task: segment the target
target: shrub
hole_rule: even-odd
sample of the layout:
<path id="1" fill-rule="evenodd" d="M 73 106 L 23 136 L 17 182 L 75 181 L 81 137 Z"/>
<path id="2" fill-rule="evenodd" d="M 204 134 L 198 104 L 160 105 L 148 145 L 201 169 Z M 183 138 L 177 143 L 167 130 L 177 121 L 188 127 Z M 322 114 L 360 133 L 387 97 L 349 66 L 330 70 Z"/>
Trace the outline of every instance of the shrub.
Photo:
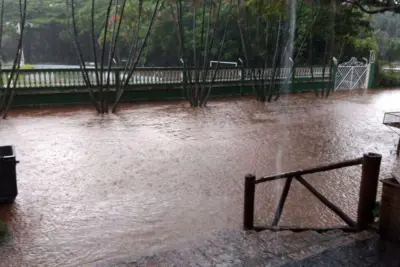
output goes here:
<path id="1" fill-rule="evenodd" d="M 24 64 L 26 65 L 21 65 L 21 69 L 35 69 L 35 66 L 28 64 Z"/>
<path id="2" fill-rule="evenodd" d="M 386 70 L 382 69 L 381 64 L 377 63 L 375 75 L 375 86 L 376 88 L 383 87 L 400 87 L 400 71 L 396 70 Z"/>

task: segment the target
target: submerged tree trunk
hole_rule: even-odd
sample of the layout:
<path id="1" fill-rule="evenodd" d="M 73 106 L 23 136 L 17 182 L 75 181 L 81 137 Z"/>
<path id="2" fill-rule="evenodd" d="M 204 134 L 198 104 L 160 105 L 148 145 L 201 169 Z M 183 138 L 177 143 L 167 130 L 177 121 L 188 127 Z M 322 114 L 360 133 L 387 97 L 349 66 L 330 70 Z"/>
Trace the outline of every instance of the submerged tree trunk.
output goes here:
<path id="1" fill-rule="evenodd" d="M 262 78 L 263 78 L 262 82 L 262 86 L 263 94 L 265 97 L 268 95 L 267 89 L 268 73 L 268 53 L 269 37 L 270 27 L 268 22 L 267 21 L 266 30 L 265 45 L 265 49 L 264 54 L 265 52 L 264 63 L 263 74 Z"/>
<path id="2" fill-rule="evenodd" d="M 89 90 L 89 93 L 98 113 L 108 113 L 111 83 L 112 67 L 115 55 L 118 48 L 118 42 L 126 8 L 127 0 L 123 0 L 121 6 L 113 0 L 109 0 L 107 6 L 103 23 L 103 33 L 98 35 L 103 39 L 98 52 L 96 41 L 95 12 L 95 0 L 91 0 L 91 40 L 92 52 L 94 60 L 94 76 L 96 81 L 97 93 L 94 93 L 92 84 L 90 80 L 92 76 L 87 69 L 79 40 L 75 10 L 75 4 L 74 0 L 67 0 L 67 7 L 71 6 L 71 12 L 72 26 L 68 23 L 72 28 L 71 33 L 73 37 L 74 45 L 81 71 L 83 80 Z M 115 71 L 114 77 L 116 98 L 111 112 L 115 112 L 123 94 L 131 79 L 142 54 L 155 19 L 156 14 L 160 6 L 164 0 L 157 0 L 154 6 L 154 10 L 145 35 L 143 39 L 140 38 L 140 28 L 142 24 L 143 0 L 138 0 L 138 18 L 136 21 L 136 26 L 133 31 L 132 39 L 130 44 L 129 55 L 126 64 L 122 73 Z M 113 4 L 116 11 L 113 11 L 114 15 L 112 16 Z M 106 51 L 108 51 L 108 56 L 106 59 Z M 97 53 L 100 53 L 100 61 Z M 122 75 L 122 83 L 120 81 Z M 141 45 L 138 44 L 141 40 Z"/>
<path id="3" fill-rule="evenodd" d="M 107 86 L 106 91 L 107 97 L 108 99 L 108 95 L 110 84 L 110 80 L 111 68 L 117 47 L 118 39 L 122 23 L 124 17 L 124 13 L 126 4 L 126 0 L 125 0 L 122 5 L 120 13 L 118 13 L 118 6 L 116 6 L 116 10 L 114 19 L 114 23 L 113 36 L 111 45 L 110 50 L 109 61 L 107 75 Z M 116 88 L 121 86 L 119 82 L 120 78 L 120 74 L 119 72 L 115 72 L 115 89 L 116 95 L 120 88 Z M 118 24 L 117 28 L 116 26 L 116 19 L 118 14 L 120 14 Z M 108 106 L 107 104 L 107 108 L 106 112 L 108 112 Z M 114 113 L 114 108 L 113 111 Z"/>
<path id="4" fill-rule="evenodd" d="M 329 45 L 328 41 L 325 41 L 324 55 L 322 71 L 322 82 L 321 97 L 324 97 L 325 95 L 325 78 L 326 68 L 328 57 L 328 49 Z"/>
<path id="5" fill-rule="evenodd" d="M 281 17 L 280 17 L 277 23 L 276 37 L 274 54 L 272 64 L 272 75 L 270 85 L 270 90 L 268 98 L 268 102 L 271 102 L 273 95 L 274 90 L 276 85 L 276 79 L 277 69 L 280 73 L 280 66 L 278 66 L 278 69 L 276 66 L 277 57 L 279 52 L 279 48 L 281 31 Z"/>
<path id="6" fill-rule="evenodd" d="M 202 5 L 201 15 L 197 16 L 198 11 L 195 2 L 192 11 L 192 27 L 191 31 L 192 37 L 192 51 L 187 51 L 185 42 L 182 11 L 183 12 L 182 0 L 176 0 L 176 16 L 171 2 L 169 5 L 173 19 L 176 23 L 177 33 L 183 68 L 183 87 L 191 107 L 205 107 L 207 103 L 216 80 L 220 69 L 220 62 L 224 51 L 228 25 L 231 18 L 232 0 L 228 4 L 228 14 L 225 21 L 221 21 L 220 17 L 223 10 L 224 0 L 212 1 L 203 0 Z M 217 52 L 215 67 L 211 67 L 208 62 L 213 55 L 213 51 Z M 223 31 L 219 45 L 214 47 L 219 30 Z M 185 59 L 187 54 L 192 55 L 194 59 L 190 67 L 190 60 Z M 196 37 L 197 29 L 200 29 L 200 38 Z M 198 17 L 201 20 L 198 22 Z"/>
<path id="7" fill-rule="evenodd" d="M 314 29 L 321 10 L 322 10 L 322 4 L 319 8 L 314 17 L 314 3 L 312 4 L 312 8 L 311 17 L 313 18 L 310 25 L 302 39 L 299 47 L 297 47 L 297 51 L 296 55 L 292 61 L 292 65 L 288 74 L 285 78 L 285 85 L 291 77 L 293 85 L 295 78 L 294 72 L 295 68 L 297 62 L 300 57 L 301 52 L 306 42 L 310 35 L 311 36 Z M 310 66 L 311 70 L 312 82 L 314 84 L 313 70 L 313 66 L 311 64 Z M 312 37 L 311 37 L 310 42 L 310 50 L 309 52 L 311 56 L 312 54 Z M 280 95 L 279 91 L 276 97 L 275 101 L 279 99 Z M 300 24 L 300 20 L 298 17 L 297 20 L 296 24 Z M 296 38 L 297 34 L 295 34 L 293 42 Z M 303 2 L 302 0 L 301 5 L 302 7 L 304 0 Z M 318 97 L 318 93 L 316 90 L 317 95 Z M 300 10 L 301 6 L 299 9 Z"/>
<path id="8" fill-rule="evenodd" d="M 91 15 L 91 28 L 92 44 L 93 54 L 95 70 L 96 84 L 96 86 L 99 86 L 100 84 L 98 69 L 98 65 L 97 52 L 96 45 L 95 26 L 94 18 L 95 16 L 95 0 L 92 0 L 92 3 L 91 8 L 92 6 Z"/>
<path id="9" fill-rule="evenodd" d="M 261 100 L 261 95 L 259 91 L 259 88 L 254 84 L 256 83 L 251 82 L 251 79 L 255 80 L 255 73 L 254 68 L 250 65 L 249 58 L 249 54 L 246 43 L 246 40 L 248 40 L 245 35 L 245 31 L 243 26 L 241 22 L 240 4 L 240 0 L 237 1 L 237 2 L 238 26 L 243 53 L 243 55 L 245 59 L 246 72 L 244 73 L 245 75 L 245 79 L 251 78 L 250 79 L 251 85 L 256 96 L 257 100 Z M 247 77 L 248 71 L 251 71 L 250 76 L 251 77 Z M 247 14 L 247 9 L 246 12 Z"/>
<path id="10" fill-rule="evenodd" d="M 228 26 L 229 21 L 230 19 L 230 15 L 226 18 L 224 30 L 218 53 L 216 66 L 214 70 L 214 74 L 210 83 L 207 91 L 205 95 L 201 100 L 200 98 L 200 106 L 206 106 L 207 103 L 212 89 L 213 85 L 215 82 L 219 69 L 221 59 L 224 49 L 225 42 Z M 228 13 L 230 14 L 231 13 L 232 5 L 232 0 L 230 0 L 229 3 L 229 9 Z M 209 54 L 212 51 L 208 51 Z M 219 10 L 220 12 L 220 7 Z"/>
<path id="11" fill-rule="evenodd" d="M 330 47 L 330 51 L 329 55 L 330 65 L 329 82 L 327 90 L 325 97 L 329 97 L 330 93 L 334 90 L 334 85 L 333 68 L 335 63 L 334 62 L 333 58 L 335 39 L 335 33 L 336 11 L 336 2 L 333 0 L 332 3 L 332 8 L 333 10 L 331 20 L 332 20 L 331 33 Z"/>
<path id="12" fill-rule="evenodd" d="M 137 55 L 132 55 L 132 64 L 131 66 L 127 68 L 127 72 L 122 74 L 124 78 L 124 82 L 122 82 L 121 87 L 121 89 L 115 100 L 114 105 L 111 112 L 115 113 L 120 102 L 123 93 L 128 86 L 131 78 L 132 78 L 134 72 L 138 64 L 146 44 L 154 23 L 156 15 L 160 6 L 163 4 L 164 0 L 157 0 L 155 6 L 153 10 L 152 16 L 148 26 L 144 37 L 141 45 L 138 51 L 137 50 Z M 139 31 L 137 31 L 138 36 L 137 34 L 136 40 L 139 40 Z M 135 44 L 138 45 L 138 42 Z M 140 0 L 139 3 L 141 2 Z"/>
<path id="13" fill-rule="evenodd" d="M 319 96 L 318 88 L 316 86 L 314 77 L 313 60 L 313 36 L 314 35 L 310 34 L 309 55 L 309 65 L 311 76 L 311 80 L 315 91 L 316 97 L 320 97 Z"/>
<path id="14" fill-rule="evenodd" d="M 212 16 L 213 6 L 211 6 L 210 7 L 208 11 L 208 17 L 206 34 L 206 38 L 204 46 L 205 47 L 201 50 L 206 52 L 203 56 L 203 64 L 202 68 L 203 72 L 203 76 L 201 88 L 201 94 L 206 91 L 206 89 L 208 81 L 208 72 L 209 68 L 208 67 L 209 53 L 210 53 L 213 42 L 212 41 L 212 37 L 210 37 L 210 33 L 212 22 L 211 18 Z M 203 40 L 203 36 L 201 39 Z M 206 3 L 206 1 L 203 2 Z M 211 1 L 210 4 L 211 5 Z"/>
<path id="15" fill-rule="evenodd" d="M 106 49 L 109 20 L 113 0 L 110 0 L 107 8 L 105 21 L 104 26 L 103 43 L 101 51 L 100 68 L 100 80 L 99 97 L 101 112 L 103 114 L 107 112 L 108 108 L 107 97 L 105 96 L 104 87 L 104 62 Z"/>
<path id="16" fill-rule="evenodd" d="M 0 101 L 0 114 L 3 119 L 6 119 L 13 100 L 15 94 L 14 90 L 17 86 L 21 61 L 23 39 L 25 31 L 26 14 L 27 10 L 27 0 L 21 1 L 23 0 L 19 0 L 19 10 L 20 14 L 19 31 L 19 39 L 16 53 L 10 75 L 9 77 L 6 77 L 7 83 Z M 2 1 L 1 22 L 1 28 L 3 28 L 4 12 L 4 1 Z M 2 36 L 3 31 L 0 33 Z M 0 42 L 1 44 L 2 37 Z"/>
<path id="17" fill-rule="evenodd" d="M 78 62 L 82 76 L 82 80 L 83 79 L 85 84 L 88 89 L 90 98 L 92 103 L 95 107 L 98 113 L 101 113 L 101 108 L 96 98 L 91 85 L 88 73 L 88 71 L 85 64 L 84 59 L 79 40 L 78 32 L 76 22 L 75 6 L 75 2 L 74 0 L 70 0 L 71 12 L 71 17 L 68 16 L 68 26 L 71 30 L 71 18 L 72 20 L 72 28 L 71 33 L 73 41 L 74 48 L 76 53 Z M 67 10 L 69 10 L 69 0 L 67 0 L 66 5 L 67 3 Z M 92 19 L 94 19 L 94 13 L 92 13 Z M 94 5 L 94 0 L 92 0 L 92 5 Z M 96 72 L 97 74 L 97 70 L 96 68 Z"/>

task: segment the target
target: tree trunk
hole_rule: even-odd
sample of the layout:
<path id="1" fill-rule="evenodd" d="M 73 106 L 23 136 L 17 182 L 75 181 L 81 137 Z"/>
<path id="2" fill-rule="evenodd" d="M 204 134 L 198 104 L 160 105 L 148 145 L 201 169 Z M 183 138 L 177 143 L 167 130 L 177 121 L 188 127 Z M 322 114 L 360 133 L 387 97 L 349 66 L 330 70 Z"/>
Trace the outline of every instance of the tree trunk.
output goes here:
<path id="1" fill-rule="evenodd" d="M 225 41 L 226 37 L 227 30 L 229 21 L 230 20 L 230 16 L 229 15 L 226 19 L 224 31 L 220 46 L 219 50 L 219 54 L 218 54 L 216 67 L 214 71 L 214 75 L 213 76 L 206 95 L 202 100 L 201 98 L 201 106 L 206 106 L 207 103 L 214 83 L 219 69 L 221 59 Z M 232 6 L 232 0 L 230 0 L 229 5 L 229 9 L 228 13 L 230 14 Z"/>
<path id="2" fill-rule="evenodd" d="M 121 85 L 122 86 L 120 93 L 117 97 L 114 103 L 114 105 L 112 110 L 113 114 L 116 110 L 121 99 L 121 97 L 124 91 L 129 84 L 129 82 L 136 68 L 142 54 L 153 25 L 159 6 L 165 1 L 163 0 L 161 3 L 161 0 L 157 0 L 156 4 L 154 8 L 152 16 L 148 27 L 142 43 L 132 67 L 129 72 L 126 79 L 125 83 Z M 125 72 L 123 75 L 126 76 Z"/>
<path id="3" fill-rule="evenodd" d="M 273 92 L 275 88 L 276 78 L 276 65 L 277 57 L 279 50 L 281 26 L 281 17 L 280 17 L 277 24 L 277 29 L 276 33 L 277 33 L 275 45 L 275 47 L 272 65 L 272 76 L 270 86 L 270 92 L 268 98 L 268 102 L 271 102 L 273 96 Z M 278 71 L 280 71 L 280 65 L 278 68 Z"/>
<path id="4" fill-rule="evenodd" d="M 19 0 L 20 18 L 20 35 L 15 58 L 14 59 L 12 70 L 7 82 L 7 86 L 1 99 L 0 106 L 0 114 L 2 113 L 3 119 L 6 119 L 9 110 L 14 96 L 14 92 L 13 90 L 17 85 L 21 60 L 23 39 L 25 28 L 26 14 L 27 4 L 27 0 L 24 0 L 24 2 L 22 5 L 22 0 Z M 10 84 L 14 81 L 13 85 Z"/>

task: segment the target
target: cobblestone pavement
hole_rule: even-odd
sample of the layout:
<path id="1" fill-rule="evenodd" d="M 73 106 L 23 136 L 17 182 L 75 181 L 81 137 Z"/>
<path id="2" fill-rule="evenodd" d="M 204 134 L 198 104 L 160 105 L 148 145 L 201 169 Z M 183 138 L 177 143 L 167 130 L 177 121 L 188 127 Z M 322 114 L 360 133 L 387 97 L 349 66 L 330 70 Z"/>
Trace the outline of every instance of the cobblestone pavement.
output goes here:
<path id="1" fill-rule="evenodd" d="M 231 231 L 221 232 L 211 240 L 203 241 L 196 246 L 180 250 L 165 252 L 158 255 L 145 257 L 135 260 L 127 260 L 119 263 L 111 262 L 99 264 L 96 266 L 116 266 L 120 267 L 153 266 L 249 266 L 283 266 L 287 267 L 308 266 L 360 266 L 371 266 L 380 263 L 382 246 L 376 233 L 368 232 L 349 234 L 339 230 L 333 230 L 322 234 L 312 231 L 307 231 L 299 233 L 295 233 L 288 231 L 277 232 L 265 231 L 258 233 L 246 233 L 239 231 Z M 394 257 L 394 248 L 389 247 L 393 249 L 387 252 Z M 392 261 L 389 257 L 388 262 L 392 263 L 400 261 Z M 377 266 L 384 266 L 385 261 Z"/>
<path id="2" fill-rule="evenodd" d="M 385 242 L 376 237 L 371 239 L 336 248 L 327 250 L 315 256 L 313 256 L 301 261 L 293 262 L 283 265 L 283 267 L 298 267 L 305 266 L 309 267 L 324 266 L 374 266 L 383 266 L 387 267 L 391 266 L 396 267 L 400 266 L 400 246 Z"/>

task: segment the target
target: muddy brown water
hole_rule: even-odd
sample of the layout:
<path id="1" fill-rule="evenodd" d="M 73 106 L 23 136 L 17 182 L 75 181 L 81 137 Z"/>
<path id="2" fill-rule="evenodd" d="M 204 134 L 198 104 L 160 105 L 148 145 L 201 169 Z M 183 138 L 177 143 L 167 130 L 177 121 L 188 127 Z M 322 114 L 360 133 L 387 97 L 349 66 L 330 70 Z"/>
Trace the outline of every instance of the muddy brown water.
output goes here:
<path id="1" fill-rule="evenodd" d="M 13 111 L 8 120 L 0 122 L 0 145 L 14 144 L 19 161 L 18 174 L 19 194 L 14 205 L 0 207 L 0 218 L 8 223 L 11 234 L 0 246 L 0 266 L 87 266 L 102 265 L 112 260 L 132 258 L 186 245 L 224 229 L 241 228 L 243 201 L 243 183 L 246 172 L 261 176 L 359 157 L 364 152 L 378 152 L 383 155 L 382 176 L 387 176 L 396 164 L 394 152 L 398 136 L 382 125 L 383 112 L 400 110 L 400 90 L 335 93 L 330 99 L 318 99 L 312 94 L 285 95 L 279 102 L 264 105 L 250 98 L 211 101 L 208 108 L 195 110 L 188 108 L 186 102 L 177 102 L 127 105 L 116 115 L 98 116 L 91 108 L 31 109 Z M 354 218 L 356 214 L 360 175 L 360 166 L 308 176 L 309 181 L 335 203 Z M 280 225 L 311 226 L 331 226 L 343 223 L 297 183 L 293 183 Z M 282 188 L 283 181 L 258 185 L 256 195 L 256 222 L 259 226 L 271 223 L 274 208 Z"/>

